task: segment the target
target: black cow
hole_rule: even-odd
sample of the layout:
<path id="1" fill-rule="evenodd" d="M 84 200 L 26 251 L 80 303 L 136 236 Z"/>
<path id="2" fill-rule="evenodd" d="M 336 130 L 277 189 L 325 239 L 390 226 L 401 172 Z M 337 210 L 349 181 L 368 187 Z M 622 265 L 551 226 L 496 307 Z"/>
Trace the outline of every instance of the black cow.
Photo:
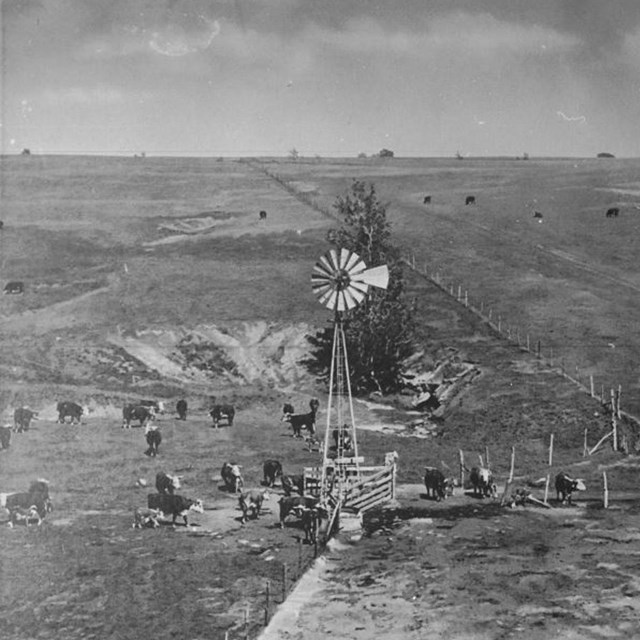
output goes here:
<path id="1" fill-rule="evenodd" d="M 280 498 L 279 502 L 279 523 L 281 528 L 283 528 L 286 517 L 292 513 L 296 514 L 299 518 L 302 514 L 304 509 L 310 509 L 316 507 L 319 501 L 319 498 L 308 496 L 288 496 Z"/>
<path id="2" fill-rule="evenodd" d="M 10 281 L 5 285 L 4 290 L 4 294 L 24 294 L 24 283 L 20 281 Z"/>
<path id="3" fill-rule="evenodd" d="M 122 428 L 131 428 L 131 422 L 135 420 L 139 422 L 139 426 L 145 426 L 154 418 L 155 414 L 150 408 L 139 405 L 129 404 L 124 406 L 122 411 L 123 419 Z"/>
<path id="4" fill-rule="evenodd" d="M 219 427 L 220 422 L 225 418 L 229 427 L 233 426 L 233 422 L 235 414 L 235 408 L 229 404 L 215 404 L 211 409 L 209 413 L 213 420 L 213 427 Z"/>
<path id="5" fill-rule="evenodd" d="M 155 486 L 159 494 L 174 494 L 174 491 L 181 488 L 180 480 L 183 476 L 173 476 L 161 471 L 156 474 Z"/>
<path id="6" fill-rule="evenodd" d="M 286 496 L 290 496 L 295 489 L 301 496 L 304 492 L 304 475 L 282 475 L 281 481 L 284 492 Z"/>
<path id="7" fill-rule="evenodd" d="M 423 204 L 430 204 L 431 202 L 431 196 L 429 195 L 425 196 L 424 195 Z"/>
<path id="8" fill-rule="evenodd" d="M 71 425 L 75 420 L 79 424 L 84 411 L 82 406 L 72 402 L 64 401 L 57 404 L 58 419 L 57 422 L 64 424 L 67 417 L 71 417 Z"/>
<path id="9" fill-rule="evenodd" d="M 172 516 L 172 525 L 175 525 L 176 519 L 179 515 L 183 518 L 185 527 L 189 525 L 187 517 L 189 512 L 203 513 L 204 511 L 202 500 L 195 500 L 178 495 L 164 494 L 148 494 L 148 508 L 159 510 L 167 517 Z"/>
<path id="10" fill-rule="evenodd" d="M 572 501 L 572 495 L 573 491 L 585 490 L 587 488 L 581 479 L 574 479 L 564 472 L 557 473 L 555 480 L 555 486 L 557 494 L 557 499 L 561 504 L 566 500 L 568 505 L 571 505 Z"/>
<path id="11" fill-rule="evenodd" d="M 322 532 L 326 534 L 326 528 L 328 524 L 328 510 L 319 504 L 315 507 L 309 508 L 305 508 L 301 510 L 301 517 L 302 525 L 305 535 L 305 542 L 309 544 L 313 544 L 317 542 L 318 534 Z"/>
<path id="12" fill-rule="evenodd" d="M 247 521 L 247 515 L 250 510 L 254 519 L 258 519 L 259 517 L 262 506 L 264 500 L 269 500 L 269 495 L 268 490 L 260 490 L 254 489 L 240 494 L 239 499 L 239 506 L 242 512 L 241 522 L 244 523 Z"/>
<path id="13" fill-rule="evenodd" d="M 310 400 L 310 412 L 305 414 L 285 414 L 282 419 L 282 420 L 291 424 L 293 433 L 293 437 L 301 437 L 301 431 L 303 427 L 307 429 L 312 436 L 315 434 L 315 421 L 319 405 L 319 401 L 315 398 Z"/>
<path id="14" fill-rule="evenodd" d="M 14 431 L 19 432 L 28 431 L 32 420 L 37 420 L 38 413 L 31 410 L 26 407 L 19 407 L 14 410 Z"/>
<path id="15" fill-rule="evenodd" d="M 612 217 L 618 217 L 619 213 L 619 208 L 617 207 L 611 207 L 613 208 L 609 208 L 606 212 L 606 216 L 607 218 Z"/>
<path id="16" fill-rule="evenodd" d="M 450 482 L 439 469 L 432 467 L 425 467 L 425 471 L 424 482 L 428 497 L 431 497 L 438 501 L 446 498 Z"/>
<path id="17" fill-rule="evenodd" d="M 178 419 L 186 421 L 187 415 L 187 410 L 188 408 L 186 399 L 179 399 L 176 404 L 176 411 L 178 415 Z"/>
<path id="18" fill-rule="evenodd" d="M 35 506 L 40 517 L 44 518 L 46 514 L 53 510 L 53 506 L 49 494 L 48 482 L 44 480 L 37 480 L 32 482 L 27 492 L 19 492 L 6 495 L 4 505 L 10 514 L 12 510 L 20 508 L 28 510 L 31 506 Z"/>
<path id="19" fill-rule="evenodd" d="M 228 492 L 236 493 L 241 490 L 244 484 L 240 469 L 241 469 L 240 464 L 225 462 L 222 467 L 221 472 L 221 477 Z"/>
<path id="20" fill-rule="evenodd" d="M 0 427 L 0 449 L 8 449 L 10 446 L 11 437 L 12 433 L 12 429 L 11 424 Z"/>
<path id="21" fill-rule="evenodd" d="M 470 479 L 475 495 L 479 495 L 481 498 L 488 497 L 495 497 L 497 494 L 497 488 L 493 480 L 492 472 L 488 468 L 480 467 L 472 467 L 470 474 Z"/>
<path id="22" fill-rule="evenodd" d="M 262 220 L 266 220 L 267 218 L 267 212 L 263 210 L 262 209 L 259 213 L 259 219 Z"/>
<path id="23" fill-rule="evenodd" d="M 264 477 L 263 484 L 269 487 L 272 487 L 278 477 L 282 478 L 283 473 L 281 464 L 279 461 L 270 459 L 263 463 L 263 471 Z"/>
<path id="24" fill-rule="evenodd" d="M 159 447 L 162 441 L 161 431 L 156 427 L 147 427 L 145 434 L 145 438 L 149 448 L 145 451 L 145 455 L 152 457 L 156 457 L 159 451 Z"/>
<path id="25" fill-rule="evenodd" d="M 469 205 L 474 204 L 476 203 L 476 199 L 475 196 L 467 196 L 465 200 L 465 205 Z"/>
<path id="26" fill-rule="evenodd" d="M 534 218 L 539 219 L 543 219 L 543 215 L 542 213 L 538 211 L 534 211 Z"/>

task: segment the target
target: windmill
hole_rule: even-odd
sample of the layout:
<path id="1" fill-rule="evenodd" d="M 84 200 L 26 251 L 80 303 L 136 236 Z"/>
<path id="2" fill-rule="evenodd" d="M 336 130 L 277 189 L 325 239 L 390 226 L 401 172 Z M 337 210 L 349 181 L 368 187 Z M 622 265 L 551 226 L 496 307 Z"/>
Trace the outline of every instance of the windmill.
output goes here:
<path id="1" fill-rule="evenodd" d="M 329 475 L 341 482 L 349 474 L 351 478 L 359 479 L 360 475 L 357 442 L 346 343 L 343 323 L 345 314 L 365 300 L 370 286 L 387 289 L 389 275 L 387 265 L 369 268 L 357 254 L 345 248 L 332 249 L 322 256 L 315 265 L 312 274 L 312 288 L 320 303 L 334 312 L 334 327 L 327 413 L 321 485 L 322 493 L 329 491 Z M 333 436 L 332 417 L 338 434 L 334 459 L 329 457 L 330 440 Z M 345 457 L 346 451 L 352 451 L 349 457 Z"/>

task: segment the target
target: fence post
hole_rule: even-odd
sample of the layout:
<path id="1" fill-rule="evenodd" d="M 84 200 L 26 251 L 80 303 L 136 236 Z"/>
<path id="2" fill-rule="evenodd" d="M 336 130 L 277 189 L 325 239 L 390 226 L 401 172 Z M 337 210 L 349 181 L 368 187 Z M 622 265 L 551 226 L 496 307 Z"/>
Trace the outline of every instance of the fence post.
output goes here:
<path id="1" fill-rule="evenodd" d="M 465 297 L 464 301 L 465 307 L 468 307 L 468 293 L 465 289 Z"/>
<path id="2" fill-rule="evenodd" d="M 617 416 L 616 399 L 615 392 L 613 388 L 611 388 L 611 410 L 612 432 L 612 442 L 613 450 L 617 452 Z"/>
<path id="3" fill-rule="evenodd" d="M 461 285 L 458 285 L 457 301 L 461 299 Z"/>
<path id="4" fill-rule="evenodd" d="M 460 482 L 460 486 L 464 491 L 464 454 L 461 448 L 459 451 L 459 464 Z"/>
<path id="5" fill-rule="evenodd" d="M 609 498 L 608 484 L 606 471 L 603 471 L 603 488 L 604 492 L 603 503 L 604 508 L 606 509 L 608 508 Z"/>
<path id="6" fill-rule="evenodd" d="M 526 341 L 526 349 L 529 353 L 530 351 L 530 337 L 528 333 L 527 332 Z"/>
<path id="7" fill-rule="evenodd" d="M 489 470 L 490 468 L 490 462 L 489 453 L 489 449 L 487 445 L 485 445 L 485 456 L 486 466 Z"/>
<path id="8" fill-rule="evenodd" d="M 267 579 L 266 584 L 266 596 L 265 611 L 264 626 L 267 626 L 269 620 L 270 604 L 270 580 Z"/>
<path id="9" fill-rule="evenodd" d="M 513 480 L 515 465 L 515 446 L 512 446 L 511 457 L 510 471 L 509 478 L 509 482 L 510 484 Z"/>
<path id="10" fill-rule="evenodd" d="M 539 339 L 537 342 L 537 358 L 540 358 L 541 356 L 541 342 Z"/>
<path id="11" fill-rule="evenodd" d="M 548 495 L 550 480 L 550 474 L 547 474 L 546 479 L 545 488 L 544 499 L 544 503 L 548 505 Z"/>
<path id="12" fill-rule="evenodd" d="M 501 318 L 502 317 L 498 316 L 498 322 L 497 329 L 498 327 L 498 332 L 501 333 Z"/>
<path id="13" fill-rule="evenodd" d="M 287 564 L 285 563 L 283 564 L 282 577 L 283 584 L 282 589 L 282 599 L 283 603 L 286 599 L 287 590 L 286 592 L 287 573 Z"/>
<path id="14" fill-rule="evenodd" d="M 595 396 L 594 387 L 594 383 L 593 374 L 590 374 L 590 394 L 593 399 Z"/>
<path id="15" fill-rule="evenodd" d="M 302 542 L 301 538 L 298 538 L 298 569 L 297 573 L 299 577 L 301 572 L 302 562 Z"/>
<path id="16" fill-rule="evenodd" d="M 621 395 L 621 385 L 619 385 L 618 388 L 616 404 L 617 418 L 621 419 L 620 399 Z"/>
<path id="17" fill-rule="evenodd" d="M 586 457 L 588 454 L 588 447 L 587 440 L 588 432 L 588 428 L 585 427 L 584 432 L 584 438 L 583 453 L 583 457 Z"/>
<path id="18" fill-rule="evenodd" d="M 554 440 L 554 436 L 553 432 L 550 436 L 549 451 L 548 461 L 548 465 L 551 467 L 553 463 L 553 450 Z"/>

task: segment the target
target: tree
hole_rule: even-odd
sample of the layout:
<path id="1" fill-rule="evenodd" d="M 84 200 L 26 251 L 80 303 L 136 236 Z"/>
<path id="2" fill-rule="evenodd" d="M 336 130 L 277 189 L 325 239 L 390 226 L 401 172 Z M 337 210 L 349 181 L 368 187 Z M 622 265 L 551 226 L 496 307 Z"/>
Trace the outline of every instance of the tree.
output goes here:
<path id="1" fill-rule="evenodd" d="M 378 153 L 379 157 L 384 158 L 393 158 L 395 153 L 391 150 L 384 148 Z"/>
<path id="2" fill-rule="evenodd" d="M 367 185 L 360 181 L 354 181 L 350 191 L 344 196 L 337 197 L 334 207 L 345 222 L 340 228 L 329 230 L 327 240 L 337 248 L 346 248 L 358 254 L 369 267 L 387 264 L 390 274 L 389 285 L 386 291 L 370 287 L 366 300 L 346 314 L 344 325 L 349 363 L 351 388 L 355 392 L 379 391 L 387 394 L 400 388 L 404 360 L 413 353 L 415 332 L 414 307 L 405 302 L 403 272 L 399 249 L 392 244 L 390 224 L 386 217 L 386 208 L 378 199 L 373 184 Z M 306 337 L 312 347 L 310 358 L 306 362 L 308 368 L 314 373 L 328 380 L 332 353 L 333 325 Z"/>

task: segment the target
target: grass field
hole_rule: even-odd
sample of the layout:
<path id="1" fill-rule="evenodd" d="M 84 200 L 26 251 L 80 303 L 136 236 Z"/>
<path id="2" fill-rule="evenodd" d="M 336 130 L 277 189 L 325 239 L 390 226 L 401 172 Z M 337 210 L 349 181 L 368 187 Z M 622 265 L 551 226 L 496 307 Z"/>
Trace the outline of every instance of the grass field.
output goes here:
<path id="1" fill-rule="evenodd" d="M 329 320 L 309 289 L 310 274 L 334 219 L 323 213 L 355 178 L 374 182 L 392 223 L 396 240 L 432 271 L 436 267 L 513 323 L 603 385 L 622 384 L 624 408 L 640 414 L 637 367 L 640 345 L 637 289 L 640 275 L 634 251 L 638 223 L 638 162 L 581 160 L 426 160 L 289 162 L 264 159 L 261 165 L 316 201 L 317 207 L 306 206 L 253 163 L 199 159 L 32 157 L 2 158 L 1 281 L 24 280 L 24 296 L 0 296 L 0 410 L 7 421 L 18 404 L 28 404 L 42 414 L 30 432 L 14 435 L 10 449 L 0 452 L 0 491 L 22 491 L 36 476 L 50 479 L 55 510 L 40 529 L 0 527 L 2 627 L 7 638 L 138 638 L 142 636 L 212 638 L 255 636 L 262 623 L 265 580 L 281 591 L 284 564 L 296 579 L 312 554 L 294 521 L 282 531 L 276 527 L 277 503 L 269 501 L 264 518 L 241 527 L 234 498 L 219 488 L 219 469 L 227 459 L 242 464 L 247 486 L 260 486 L 262 460 L 278 457 L 292 473 L 320 461 L 279 423 L 283 401 L 304 409 L 313 394 L 321 398 L 320 423 L 326 421 L 324 389 L 295 362 L 304 352 L 304 334 Z M 516 445 L 518 478 L 545 476 L 548 438 L 555 433 L 556 451 L 552 473 L 564 468 L 587 479 L 590 502 L 598 502 L 603 468 L 616 492 L 637 488 L 637 468 L 620 465 L 620 455 L 605 450 L 586 461 L 582 458 L 582 434 L 587 427 L 591 446 L 609 430 L 600 404 L 536 358 L 501 339 L 468 310 L 423 277 L 407 272 L 408 294 L 418 300 L 424 364 L 445 360 L 473 364 L 479 375 L 452 395 L 440 412 L 431 435 L 416 437 L 407 394 L 388 399 L 390 408 L 356 403 L 360 447 L 369 462 L 380 463 L 386 450 L 399 452 L 399 484 L 419 485 L 425 464 L 456 469 L 459 448 L 473 461 L 487 446 L 500 481 L 507 477 L 511 445 Z M 132 508 L 145 505 L 148 491 L 135 482 L 144 477 L 151 487 L 157 470 L 184 473 L 185 495 L 204 499 L 205 515 L 192 517 L 197 527 L 132 530 Z M 159 420 L 164 439 L 159 459 L 146 459 L 141 429 L 121 430 L 120 409 L 127 400 L 144 397 L 164 398 L 171 408 L 182 395 L 190 401 L 190 420 L 181 424 L 170 413 Z M 205 409 L 208 395 L 226 398 L 239 408 L 235 427 L 212 430 Z M 60 398 L 90 404 L 92 411 L 82 426 L 56 425 L 54 406 Z M 179 351 L 183 343 L 199 344 L 235 370 L 202 372 Z M 473 501 L 431 515 L 472 528 L 490 522 Z M 608 580 L 583 557 L 585 575 L 563 586 L 589 597 Z M 571 535 L 544 540 L 556 562 L 574 563 Z M 520 543 L 533 546 L 542 525 L 523 516 L 513 522 Z M 447 552 L 467 554 L 475 548 L 462 531 Z M 607 516 L 607 527 L 631 526 L 625 507 Z M 605 620 L 626 638 L 629 611 Z M 495 613 L 510 581 L 496 579 L 495 588 Z M 558 637 L 573 624 L 569 616 L 558 633 L 545 626 L 537 637 Z M 615 204 L 622 208 L 618 219 L 605 219 L 604 211 Z M 487 566 L 469 556 L 470 570 L 485 571 Z M 478 198 L 475 207 L 463 205 L 469 192 Z M 624 570 L 637 577 L 637 565 L 628 561 Z M 533 219 L 533 209 L 544 212 L 542 224 Z M 533 586 L 528 593 L 534 603 L 540 595 Z M 421 203 L 426 193 L 433 195 L 430 207 Z"/>

